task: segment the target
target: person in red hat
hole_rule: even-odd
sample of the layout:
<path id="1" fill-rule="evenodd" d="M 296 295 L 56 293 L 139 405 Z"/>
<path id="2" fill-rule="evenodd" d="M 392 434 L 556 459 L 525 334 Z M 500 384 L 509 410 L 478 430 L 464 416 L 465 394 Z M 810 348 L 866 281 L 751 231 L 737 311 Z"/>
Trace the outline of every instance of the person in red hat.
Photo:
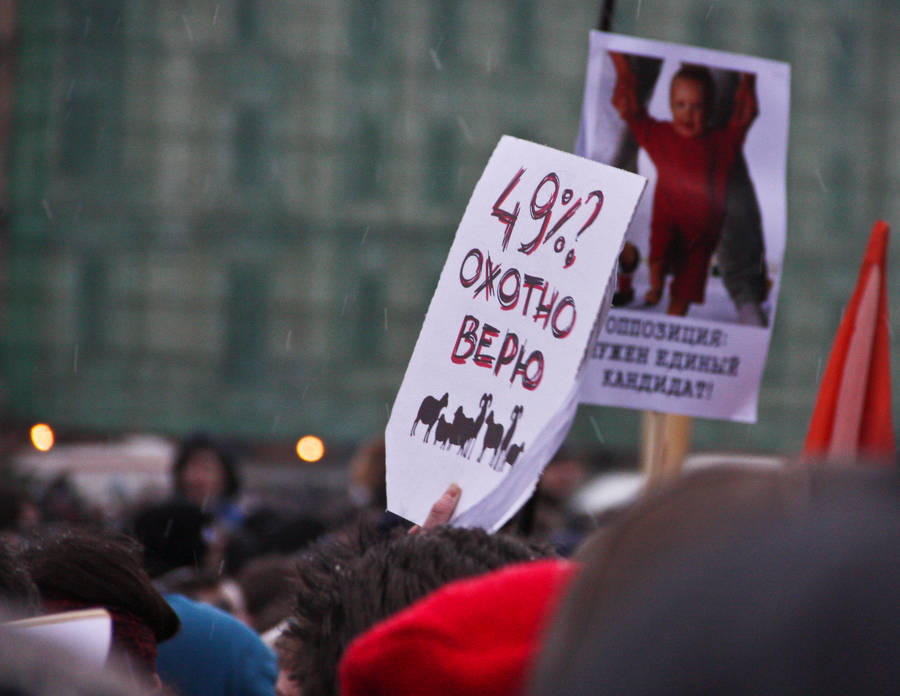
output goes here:
<path id="1" fill-rule="evenodd" d="M 298 564 L 296 579 L 296 602 L 279 643 L 280 658 L 290 671 L 291 680 L 302 689 L 303 696 L 332 696 L 337 693 L 337 667 L 344 650 L 354 638 L 378 623 L 451 581 L 483 574 L 512 564 L 551 557 L 554 553 L 550 547 L 507 534 L 490 534 L 479 528 L 436 527 L 413 534 L 401 533 L 386 539 L 369 536 L 354 542 L 338 539 L 326 539 L 310 548 Z"/>
<path id="2" fill-rule="evenodd" d="M 339 692 L 341 696 L 373 696 L 403 694 L 423 696 L 512 696 L 523 691 L 533 659 L 538 653 L 543 631 L 560 597 L 578 568 L 577 564 L 567 560 L 548 559 L 517 564 L 471 579 L 458 580 L 445 586 L 357 638 L 346 650 L 339 667 Z"/>

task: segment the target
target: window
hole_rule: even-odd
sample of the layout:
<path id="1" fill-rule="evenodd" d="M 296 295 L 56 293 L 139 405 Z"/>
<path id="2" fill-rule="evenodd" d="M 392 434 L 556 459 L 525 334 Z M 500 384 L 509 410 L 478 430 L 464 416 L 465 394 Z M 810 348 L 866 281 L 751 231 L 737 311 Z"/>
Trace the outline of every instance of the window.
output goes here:
<path id="1" fill-rule="evenodd" d="M 459 4 L 457 0 L 440 0 L 434 4 L 432 19 L 431 42 L 430 49 L 433 53 L 433 57 L 442 65 L 457 61 L 460 49 L 459 42 L 459 23 L 458 10 Z"/>
<path id="2" fill-rule="evenodd" d="M 379 279 L 371 276 L 365 276 L 360 279 L 358 289 L 358 312 L 355 324 L 354 350 L 356 357 L 367 361 L 375 360 L 379 357 L 382 350 L 385 327 L 385 317 L 386 307 L 382 285 Z"/>
<path id="3" fill-rule="evenodd" d="M 225 381 L 230 384 L 246 384 L 252 381 L 263 371 L 264 363 L 263 347 L 266 322 L 266 276 L 259 267 L 243 264 L 234 266 L 230 269 L 224 311 L 225 323 L 225 342 L 223 356 L 223 369 Z"/>
<path id="4" fill-rule="evenodd" d="M 427 188 L 424 193 L 426 199 L 436 202 L 444 202 L 454 197 L 456 193 L 456 180 L 458 167 L 457 156 L 459 151 L 456 130 L 448 124 L 441 124 L 432 129 L 428 137 L 426 154 L 427 160 L 427 175 L 423 181 Z"/>
<path id="5" fill-rule="evenodd" d="M 384 4 L 383 0 L 355 0 L 350 3 L 349 32 L 351 48 L 358 63 L 365 65 L 380 53 L 382 49 L 385 30 Z"/>
<path id="6" fill-rule="evenodd" d="M 121 10 L 117 3 L 108 3 L 97 0 L 68 3 L 65 41 L 66 73 L 68 86 L 62 103 L 61 156 L 60 166 L 63 172 L 71 176 L 92 174 L 115 176 L 119 153 L 118 141 L 120 137 L 121 100 L 123 76 Z"/>
<path id="7" fill-rule="evenodd" d="M 259 9 L 258 0 L 237 0 L 235 19 L 237 36 L 241 41 L 248 42 L 258 38 L 259 28 Z"/>
<path id="8" fill-rule="evenodd" d="M 262 111 L 255 107 L 245 107 L 238 111 L 234 134 L 235 176 L 237 183 L 243 186 L 257 186 L 265 182 L 266 176 L 266 151 L 264 117 Z"/>
<path id="9" fill-rule="evenodd" d="M 512 64 L 520 68 L 532 68 L 534 63 L 535 47 L 537 45 L 535 27 L 535 4 L 529 0 L 518 0 L 511 4 L 511 21 L 509 39 L 509 57 Z"/>
<path id="10" fill-rule="evenodd" d="M 108 314 L 105 310 L 108 291 L 107 268 L 103 259 L 98 255 L 90 255 L 82 260 L 80 280 L 78 288 L 78 300 L 77 311 L 79 351 L 85 360 L 89 360 L 102 354 L 105 341 L 106 327 L 105 320 Z"/>
<path id="11" fill-rule="evenodd" d="M 62 134 L 61 168 L 66 174 L 75 176 L 93 173 L 99 160 L 100 130 L 103 120 L 100 114 L 99 99 L 91 92 L 73 91 L 65 106 Z"/>
<path id="12" fill-rule="evenodd" d="M 350 138 L 350 146 L 346 161 L 348 168 L 347 178 L 350 190 L 357 196 L 365 198 L 373 197 L 378 194 L 382 187 L 381 182 L 382 174 L 381 169 L 383 157 L 383 135 L 377 121 L 371 115 L 363 114 L 358 116 L 353 133 Z"/>

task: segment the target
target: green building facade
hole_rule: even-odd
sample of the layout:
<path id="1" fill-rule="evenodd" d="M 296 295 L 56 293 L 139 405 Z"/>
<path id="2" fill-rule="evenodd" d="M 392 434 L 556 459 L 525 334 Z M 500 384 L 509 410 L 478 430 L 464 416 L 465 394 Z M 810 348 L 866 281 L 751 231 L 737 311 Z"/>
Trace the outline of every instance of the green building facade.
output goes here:
<path id="1" fill-rule="evenodd" d="M 447 250 L 472 188 L 500 135 L 507 133 L 571 151 L 578 128 L 588 36 L 600 12 L 599 2 L 443 0 L 194 0 L 51 0 L 14 3 L 14 32 L 2 59 L 12 66 L 2 258 L 2 334 L 0 338 L 0 412 L 7 427 L 43 420 L 67 431 L 103 436 L 140 430 L 174 435 L 202 427 L 252 441 L 284 441 L 312 431 L 333 442 L 353 443 L 383 429 Z M 786 60 L 792 64 L 792 118 L 788 183 L 789 221 L 783 280 L 756 425 L 697 421 L 694 447 L 794 453 L 800 448 L 831 339 L 853 285 L 869 229 L 877 217 L 899 224 L 900 99 L 890 76 L 898 74 L 900 14 L 890 0 L 799 2 L 617 1 L 613 31 Z M 638 413 L 585 406 L 571 434 L 573 441 L 629 450 L 637 447 Z M 897 284 L 891 281 L 889 302 L 898 307 Z"/>

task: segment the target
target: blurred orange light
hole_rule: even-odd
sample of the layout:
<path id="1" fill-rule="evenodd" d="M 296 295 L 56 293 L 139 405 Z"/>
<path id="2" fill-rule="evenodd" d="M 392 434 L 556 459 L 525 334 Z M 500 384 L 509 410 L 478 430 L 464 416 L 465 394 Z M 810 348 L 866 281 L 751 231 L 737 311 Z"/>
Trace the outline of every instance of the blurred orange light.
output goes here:
<path id="1" fill-rule="evenodd" d="M 307 462 L 317 462 L 323 457 L 325 450 L 324 443 L 319 437 L 308 435 L 301 438 L 297 441 L 296 450 L 299 458 Z"/>
<path id="2" fill-rule="evenodd" d="M 30 431 L 31 442 L 36 449 L 43 452 L 49 451 L 53 447 L 55 440 L 54 433 L 50 426 L 44 423 L 40 423 L 33 426 Z"/>

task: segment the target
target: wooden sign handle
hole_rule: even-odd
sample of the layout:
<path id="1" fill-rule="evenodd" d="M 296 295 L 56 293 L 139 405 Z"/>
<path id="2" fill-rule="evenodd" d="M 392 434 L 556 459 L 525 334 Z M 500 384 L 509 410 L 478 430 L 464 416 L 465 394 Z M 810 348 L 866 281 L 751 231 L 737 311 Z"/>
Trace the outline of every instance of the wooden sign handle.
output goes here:
<path id="1" fill-rule="evenodd" d="M 644 411 L 642 418 L 642 436 L 640 458 L 641 466 L 646 478 L 646 485 L 648 489 L 677 478 L 682 472 L 683 462 L 690 445 L 693 418 L 689 416 L 651 411 Z"/>

